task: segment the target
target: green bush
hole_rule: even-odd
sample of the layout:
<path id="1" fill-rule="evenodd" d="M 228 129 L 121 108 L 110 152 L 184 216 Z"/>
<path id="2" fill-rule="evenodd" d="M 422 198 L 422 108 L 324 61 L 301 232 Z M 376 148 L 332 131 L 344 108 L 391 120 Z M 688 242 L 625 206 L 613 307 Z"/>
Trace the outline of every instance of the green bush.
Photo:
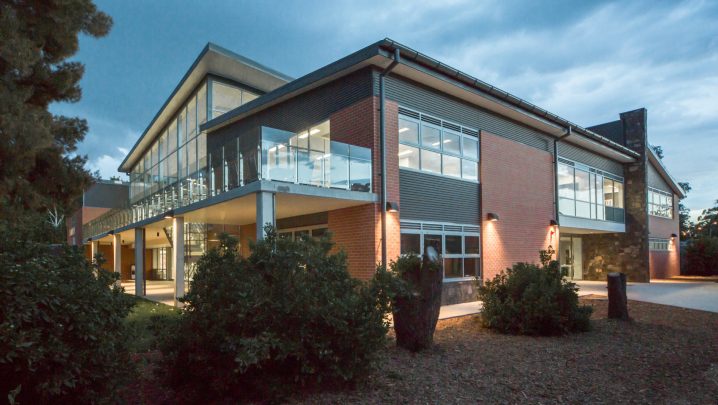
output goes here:
<path id="1" fill-rule="evenodd" d="M 160 345 L 165 357 L 164 371 L 183 397 L 203 401 L 230 396 L 242 400 L 280 398 L 301 387 L 310 388 L 320 385 L 333 387 L 354 382 L 366 374 L 372 367 L 378 351 L 385 343 L 388 326 L 385 317 L 388 306 L 374 283 L 363 283 L 349 276 L 344 253 L 330 254 L 332 244 L 327 236 L 318 241 L 307 237 L 294 241 L 278 237 L 272 227 L 266 227 L 267 238 L 251 246 L 251 255 L 245 259 L 238 254 L 236 240 L 223 235 L 220 247 L 205 254 L 199 261 L 194 279 L 185 298 L 186 309 L 170 333 L 164 334 L 164 342 Z"/>
<path id="2" fill-rule="evenodd" d="M 558 335 L 571 332 L 586 331 L 590 329 L 590 316 L 593 308 L 579 305 L 576 285 L 563 278 L 557 262 L 554 261 L 540 266 L 527 263 L 517 263 L 511 268 L 505 270 L 479 288 L 479 299 L 483 302 L 482 319 L 485 326 L 503 333 L 529 335 Z"/>
<path id="3" fill-rule="evenodd" d="M 79 250 L 64 246 L 51 246 L 31 242 L 9 229 L 2 229 L 0 244 L 0 396 L 24 404 L 59 402 L 90 403 L 107 400 L 116 386 L 130 372 L 130 364 L 124 318 L 131 309 L 132 299 L 114 285 L 117 276 L 89 264 Z"/>
<path id="4" fill-rule="evenodd" d="M 718 275 L 718 237 L 702 237 L 690 240 L 685 249 L 685 266 L 683 266 L 683 274 L 692 275 L 708 276 L 713 275 Z"/>

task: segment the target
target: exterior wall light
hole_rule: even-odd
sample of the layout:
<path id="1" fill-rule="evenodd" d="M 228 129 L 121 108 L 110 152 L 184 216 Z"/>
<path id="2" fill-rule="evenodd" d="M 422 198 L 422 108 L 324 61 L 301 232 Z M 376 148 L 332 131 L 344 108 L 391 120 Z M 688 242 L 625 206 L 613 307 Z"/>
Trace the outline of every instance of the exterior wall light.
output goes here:
<path id="1" fill-rule="evenodd" d="M 170 210 L 166 212 L 163 215 L 165 219 L 172 219 L 174 216 L 174 210 Z"/>
<path id="2" fill-rule="evenodd" d="M 387 212 L 398 212 L 399 210 L 399 204 L 396 202 L 387 202 L 386 204 L 386 208 Z"/>
<path id="3" fill-rule="evenodd" d="M 552 227 L 557 227 L 558 225 L 557 221 L 552 219 L 551 221 L 550 219 L 550 224 L 548 224 Z"/>
<path id="4" fill-rule="evenodd" d="M 671 236 L 671 238 L 676 238 L 678 235 L 674 233 L 672 233 Z"/>
<path id="5" fill-rule="evenodd" d="M 492 221 L 497 221 L 499 220 L 499 216 L 497 214 L 493 213 L 488 213 L 487 216 L 487 220 Z"/>

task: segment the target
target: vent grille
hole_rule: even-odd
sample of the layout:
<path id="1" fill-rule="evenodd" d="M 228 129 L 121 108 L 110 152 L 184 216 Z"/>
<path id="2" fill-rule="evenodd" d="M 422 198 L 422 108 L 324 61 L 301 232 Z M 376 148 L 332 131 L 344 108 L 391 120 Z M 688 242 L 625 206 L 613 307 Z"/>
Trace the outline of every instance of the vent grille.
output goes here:
<path id="1" fill-rule="evenodd" d="M 402 221 L 400 224 L 400 229 L 406 229 L 417 230 L 421 230 L 421 225 L 420 223 L 408 222 Z"/>
<path id="2" fill-rule="evenodd" d="M 399 114 L 401 114 L 412 118 L 419 119 L 420 119 L 420 114 L 417 112 L 401 107 L 400 106 L 398 110 Z"/>
<path id="3" fill-rule="evenodd" d="M 421 116 L 421 120 L 435 125 L 440 126 L 442 125 L 442 121 L 439 119 L 429 116 L 422 114 Z"/>
<path id="4" fill-rule="evenodd" d="M 445 231 L 461 232 L 462 231 L 462 227 L 461 226 L 445 225 L 444 228 Z"/>
<path id="5" fill-rule="evenodd" d="M 423 230 L 427 230 L 442 231 L 442 225 L 432 224 L 423 224 L 422 226 Z"/>
<path id="6" fill-rule="evenodd" d="M 574 162 L 564 159 L 559 157 L 558 161 L 565 164 L 572 166 L 574 166 Z"/>
<path id="7" fill-rule="evenodd" d="M 444 128 L 446 128 L 450 129 L 454 131 L 461 132 L 461 127 L 457 125 L 445 122 L 442 123 L 442 124 Z"/>
<path id="8" fill-rule="evenodd" d="M 462 126 L 462 132 L 465 134 L 473 136 L 478 137 L 478 131 L 472 130 L 467 128 L 463 128 Z"/>
<path id="9" fill-rule="evenodd" d="M 464 226 L 463 228 L 464 232 L 476 232 L 476 233 L 480 232 L 480 228 L 475 226 Z"/>

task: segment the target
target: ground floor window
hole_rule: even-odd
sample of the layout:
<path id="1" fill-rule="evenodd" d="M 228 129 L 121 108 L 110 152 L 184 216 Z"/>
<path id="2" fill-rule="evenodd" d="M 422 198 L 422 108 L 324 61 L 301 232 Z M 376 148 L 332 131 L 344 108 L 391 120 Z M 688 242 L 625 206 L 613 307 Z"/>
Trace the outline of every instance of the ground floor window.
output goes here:
<path id="1" fill-rule="evenodd" d="M 669 239 L 657 238 L 649 238 L 649 249 L 652 251 L 670 251 L 671 249 L 671 244 Z"/>
<path id="2" fill-rule="evenodd" d="M 303 236 L 310 236 L 316 238 L 320 238 L 325 235 L 328 231 L 328 224 L 320 224 L 320 225 L 283 229 L 278 230 L 278 236 L 281 238 L 286 238 L 290 239 L 295 240 Z"/>
<path id="3" fill-rule="evenodd" d="M 443 223 L 429 223 L 401 221 L 401 254 L 420 254 L 426 251 L 427 247 L 432 246 L 441 256 L 444 277 L 445 281 L 459 280 L 481 276 L 480 259 L 480 234 L 479 227 L 475 225 L 466 225 Z"/>
<path id="4" fill-rule="evenodd" d="M 171 250 L 167 247 L 162 247 L 160 248 L 151 249 L 152 253 L 152 262 L 151 273 L 149 279 L 154 280 L 170 280 L 171 276 L 170 271 L 171 267 L 170 263 L 171 257 Z"/>

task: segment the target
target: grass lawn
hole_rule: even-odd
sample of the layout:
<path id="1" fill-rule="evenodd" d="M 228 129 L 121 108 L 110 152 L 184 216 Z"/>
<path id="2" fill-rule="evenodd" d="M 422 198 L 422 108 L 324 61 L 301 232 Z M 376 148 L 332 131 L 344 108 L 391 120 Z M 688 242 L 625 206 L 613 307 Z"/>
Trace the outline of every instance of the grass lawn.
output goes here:
<path id="1" fill-rule="evenodd" d="M 133 338 L 130 342 L 130 351 L 137 353 L 143 353 L 154 349 L 154 336 L 151 331 L 150 327 L 153 317 L 175 317 L 179 316 L 179 310 L 173 307 L 135 296 L 136 303 L 132 311 L 125 320 L 131 331 Z"/>
<path id="2" fill-rule="evenodd" d="M 483 328 L 475 315 L 439 321 L 435 337 L 435 347 L 427 352 L 415 354 L 396 348 L 391 335 L 381 355 L 383 360 L 368 381 L 362 382 L 353 391 L 335 391 L 294 398 L 291 402 L 296 404 L 403 403 L 441 404 L 488 403 L 718 403 L 718 314 L 640 302 L 629 301 L 629 312 L 634 321 L 624 322 L 607 319 L 607 302 L 602 299 L 581 299 L 583 303 L 594 306 L 593 331 L 569 336 L 540 338 L 502 335 Z M 129 403 L 169 403 L 178 399 L 149 372 L 158 353 L 146 355 L 150 362 L 143 376 L 130 391 L 142 397 L 125 397 Z M 143 303 L 137 310 L 134 321 L 138 327 L 157 311 L 172 317 L 170 307 L 159 307 L 152 303 Z"/>

